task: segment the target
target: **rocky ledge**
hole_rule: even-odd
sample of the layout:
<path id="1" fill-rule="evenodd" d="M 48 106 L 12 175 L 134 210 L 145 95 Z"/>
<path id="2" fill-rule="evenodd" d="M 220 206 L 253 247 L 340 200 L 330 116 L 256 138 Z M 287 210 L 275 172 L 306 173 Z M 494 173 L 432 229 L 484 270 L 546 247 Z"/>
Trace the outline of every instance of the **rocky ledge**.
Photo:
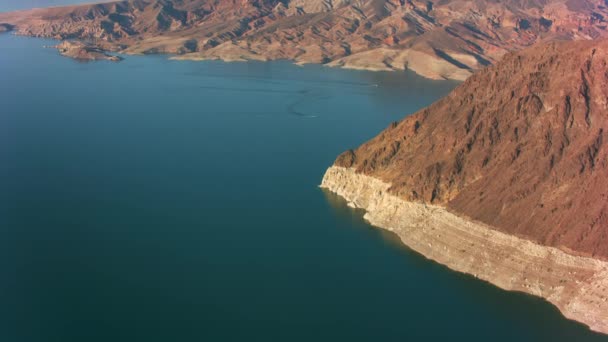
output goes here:
<path id="1" fill-rule="evenodd" d="M 456 271 L 470 274 L 506 290 L 520 291 L 544 298 L 558 307 L 566 317 L 584 323 L 597 332 L 608 333 L 608 262 L 569 254 L 559 249 L 542 245 L 498 231 L 482 223 L 476 222 L 448 211 L 445 207 L 406 201 L 390 193 L 391 184 L 357 172 L 353 169 L 334 166 L 328 169 L 320 186 L 339 195 L 348 201 L 350 206 L 366 210 L 365 219 L 375 226 L 389 230 L 397 234 L 405 245 L 417 252 Z"/>

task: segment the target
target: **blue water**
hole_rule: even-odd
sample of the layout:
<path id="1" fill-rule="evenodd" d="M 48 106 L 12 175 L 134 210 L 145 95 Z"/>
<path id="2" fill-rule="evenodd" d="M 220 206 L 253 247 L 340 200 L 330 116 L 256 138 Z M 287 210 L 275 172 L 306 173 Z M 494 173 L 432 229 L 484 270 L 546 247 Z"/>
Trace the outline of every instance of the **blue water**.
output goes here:
<path id="1" fill-rule="evenodd" d="M 426 260 L 401 245 L 393 235 L 366 225 L 360 212 L 348 208 L 342 200 L 316 187 L 336 155 L 369 139 L 389 124 L 445 95 L 456 83 L 425 80 L 408 73 L 376 73 L 331 69 L 318 66 L 297 67 L 286 62 L 259 63 L 175 62 L 160 56 L 129 56 L 122 62 L 80 63 L 58 56 L 56 51 L 42 48 L 48 41 L 0 35 L 0 341 L 50 342 L 91 341 L 374 341 L 440 340 L 495 341 L 597 341 L 606 339 L 561 316 L 553 306 L 527 295 L 506 292 Z"/>
<path id="2" fill-rule="evenodd" d="M 17 10 L 21 10 L 33 8 L 38 8 L 59 6 L 79 4 L 88 3 L 92 3 L 107 2 L 111 0 L 0 0 L 0 12 L 5 12 Z"/>

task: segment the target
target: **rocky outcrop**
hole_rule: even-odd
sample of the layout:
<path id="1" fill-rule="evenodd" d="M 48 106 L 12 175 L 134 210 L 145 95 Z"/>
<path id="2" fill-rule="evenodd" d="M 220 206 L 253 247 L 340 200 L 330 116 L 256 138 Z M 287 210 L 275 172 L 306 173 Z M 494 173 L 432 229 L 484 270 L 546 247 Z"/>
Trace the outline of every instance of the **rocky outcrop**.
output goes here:
<path id="1" fill-rule="evenodd" d="M 518 237 L 500 232 L 483 224 L 454 214 L 443 207 L 402 200 L 389 191 L 393 185 L 357 172 L 353 169 L 334 166 L 327 170 L 321 186 L 345 198 L 351 207 L 366 209 L 365 219 L 375 226 L 387 229 L 398 235 L 405 245 L 425 256 L 454 270 L 470 274 L 506 290 L 519 291 L 542 297 L 557 306 L 566 317 L 582 322 L 595 331 L 608 333 L 608 262 L 590 258 L 574 256 L 556 248 L 543 246 Z"/>
<path id="2" fill-rule="evenodd" d="M 122 60 L 122 58 L 118 56 L 114 56 L 107 53 L 95 46 L 92 46 L 81 42 L 71 41 L 65 41 L 55 47 L 62 55 L 68 57 L 81 61 L 86 61 L 105 60 L 117 62 Z"/>
<path id="3" fill-rule="evenodd" d="M 9 24 L 1 23 L 0 24 L 0 33 L 3 33 L 12 31 L 14 28 L 15 27 Z"/>
<path id="4" fill-rule="evenodd" d="M 539 41 L 592 39 L 606 36 L 608 9 L 602 0 L 495 1 L 479 0 L 418 1 L 414 0 L 304 0 L 149 0 L 133 0 L 98 4 L 34 10 L 0 14 L 0 21 L 15 25 L 17 34 L 62 39 L 79 39 L 104 50 L 128 53 L 166 53 L 179 55 L 180 59 L 270 60 L 289 59 L 299 63 L 320 63 L 342 67 L 375 70 L 397 70 L 410 69 L 428 78 L 463 80 L 476 70 L 496 62 L 507 52 L 520 49 Z"/>

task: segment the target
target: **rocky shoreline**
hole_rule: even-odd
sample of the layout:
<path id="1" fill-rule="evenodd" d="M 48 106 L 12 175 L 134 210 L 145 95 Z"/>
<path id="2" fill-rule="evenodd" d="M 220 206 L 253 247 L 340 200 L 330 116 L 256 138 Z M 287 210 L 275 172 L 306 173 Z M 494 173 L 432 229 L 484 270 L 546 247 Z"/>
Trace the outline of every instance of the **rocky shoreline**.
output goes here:
<path id="1" fill-rule="evenodd" d="M 320 186 L 346 199 L 351 207 L 366 209 L 365 219 L 373 225 L 396 233 L 405 245 L 428 258 L 459 272 L 467 273 L 508 291 L 520 291 L 543 298 L 556 306 L 568 318 L 586 324 L 592 330 L 608 334 L 608 262 L 602 260 L 573 255 L 557 248 L 544 246 L 516 236 L 504 233 L 450 212 L 442 207 L 406 201 L 388 192 L 391 185 L 380 180 L 357 172 L 351 168 L 331 166 L 326 173 Z"/>

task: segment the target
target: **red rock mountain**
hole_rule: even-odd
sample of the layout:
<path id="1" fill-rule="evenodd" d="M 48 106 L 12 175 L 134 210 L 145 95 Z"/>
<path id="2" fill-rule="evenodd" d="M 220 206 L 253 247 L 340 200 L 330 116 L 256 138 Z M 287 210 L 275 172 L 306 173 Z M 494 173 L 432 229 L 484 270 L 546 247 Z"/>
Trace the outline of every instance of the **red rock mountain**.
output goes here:
<path id="1" fill-rule="evenodd" d="M 172 53 L 186 59 L 290 59 L 300 63 L 328 63 L 334 66 L 380 70 L 399 70 L 407 68 L 429 78 L 465 79 L 475 70 L 495 62 L 507 52 L 520 49 L 539 41 L 591 39 L 606 36 L 608 10 L 605 0 L 444 0 L 438 1 L 394 0 L 133 0 L 98 4 L 34 10 L 0 14 L 0 23 L 9 24 L 18 34 L 66 39 L 79 39 L 107 50 L 129 53 Z"/>
<path id="2" fill-rule="evenodd" d="M 537 242 L 588 256 L 608 260 L 608 40 L 544 43 L 518 53 L 509 53 L 499 63 L 476 73 L 445 98 L 398 123 L 392 125 L 375 138 L 353 151 L 344 152 L 337 160 L 335 165 L 355 168 L 357 172 L 372 176 L 391 184 L 390 192 L 406 200 L 443 205 L 452 212 L 490 225 L 502 231 Z"/>

